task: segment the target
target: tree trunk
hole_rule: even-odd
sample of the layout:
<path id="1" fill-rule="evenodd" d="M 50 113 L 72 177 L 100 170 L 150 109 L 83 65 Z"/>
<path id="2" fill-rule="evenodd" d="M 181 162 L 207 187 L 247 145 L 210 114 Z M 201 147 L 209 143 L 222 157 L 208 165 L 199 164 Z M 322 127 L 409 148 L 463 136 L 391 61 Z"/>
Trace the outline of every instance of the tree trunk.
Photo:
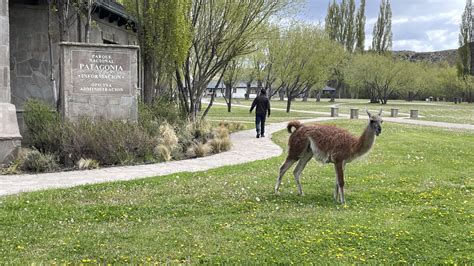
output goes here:
<path id="1" fill-rule="evenodd" d="M 318 91 L 316 95 L 316 102 L 320 102 L 321 96 L 321 91 Z"/>
<path id="2" fill-rule="evenodd" d="M 144 78 L 143 91 L 144 103 L 147 104 L 151 104 L 153 99 L 154 81 L 153 64 L 152 60 L 149 56 L 145 56 L 144 59 Z"/>
<path id="3" fill-rule="evenodd" d="M 284 101 L 285 91 L 284 89 L 280 89 L 279 92 L 279 97 L 280 101 Z"/>
<path id="4" fill-rule="evenodd" d="M 288 113 L 290 112 L 291 104 L 291 103 L 293 99 L 291 96 L 288 96 L 287 103 L 286 112 Z"/>
<path id="5" fill-rule="evenodd" d="M 91 23 L 92 9 L 92 0 L 88 0 L 87 7 L 86 21 L 85 28 L 85 42 L 88 43 L 90 42 L 90 27 Z"/>
<path id="6" fill-rule="evenodd" d="M 245 96 L 245 100 L 249 100 L 250 96 L 251 86 L 251 82 L 247 82 L 247 88 Z"/>
<path id="7" fill-rule="evenodd" d="M 309 95 L 309 90 L 305 91 L 305 92 L 303 96 L 303 100 L 301 101 L 306 102 L 307 102 Z"/>
<path id="8" fill-rule="evenodd" d="M 58 12 L 59 22 L 59 27 L 60 41 L 65 41 L 65 42 L 69 41 L 69 29 L 67 23 L 68 25 L 68 16 L 67 12 L 69 7 L 68 5 L 68 1 L 64 0 L 61 0 L 57 1 L 56 5 Z"/>

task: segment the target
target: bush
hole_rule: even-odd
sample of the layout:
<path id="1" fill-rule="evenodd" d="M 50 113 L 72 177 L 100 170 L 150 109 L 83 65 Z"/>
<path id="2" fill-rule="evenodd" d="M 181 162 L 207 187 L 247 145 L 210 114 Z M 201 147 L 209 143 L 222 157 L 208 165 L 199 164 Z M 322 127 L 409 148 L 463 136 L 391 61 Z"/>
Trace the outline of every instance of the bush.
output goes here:
<path id="1" fill-rule="evenodd" d="M 210 143 L 209 144 L 212 148 L 212 152 L 214 153 L 218 153 L 230 150 L 230 149 L 232 145 L 231 141 L 229 137 L 221 138 L 217 138 L 217 137 L 208 142 Z"/>
<path id="2" fill-rule="evenodd" d="M 177 147 L 179 142 L 179 140 L 174 129 L 173 128 L 168 122 L 164 122 L 159 128 L 159 143 L 167 147 L 171 150 Z"/>
<path id="3" fill-rule="evenodd" d="M 44 154 L 37 150 L 33 150 L 29 152 L 21 163 L 21 169 L 25 171 L 40 172 L 50 172 L 59 169 L 59 166 L 54 155 L 48 154 Z"/>
<path id="4" fill-rule="evenodd" d="M 171 152 L 169 148 L 167 146 L 163 145 L 157 145 L 154 149 L 154 155 L 157 160 L 162 161 L 170 161 L 172 158 Z"/>
<path id="5" fill-rule="evenodd" d="M 188 148 L 187 153 L 186 155 L 191 158 L 198 157 L 204 157 L 209 155 L 212 151 L 212 147 L 208 143 L 202 144 L 204 143 L 195 143 L 190 147 Z"/>
<path id="6" fill-rule="evenodd" d="M 229 129 L 225 127 L 219 126 L 221 127 L 214 128 L 213 131 L 213 135 L 218 138 L 221 139 L 225 138 L 229 138 L 230 132 L 229 134 Z"/>
<path id="7" fill-rule="evenodd" d="M 94 122 L 89 119 L 84 118 L 76 123 L 64 123 L 64 128 L 61 146 L 61 150 L 57 151 L 60 155 L 62 161 L 65 165 L 69 165 L 83 158 L 89 158 L 97 161 L 104 165 L 112 165 L 137 163 L 153 161 L 153 149 L 157 144 L 157 140 L 151 136 L 136 123 L 131 122 L 113 121 L 106 120 Z"/>
<path id="8" fill-rule="evenodd" d="M 176 105 L 165 97 L 166 98 L 155 99 L 151 105 L 147 105 L 143 103 L 139 103 L 139 123 L 150 135 L 155 136 L 158 134 L 160 125 L 166 121 L 170 124 L 174 125 L 179 123 L 183 120 Z"/>
<path id="9" fill-rule="evenodd" d="M 27 128 L 26 131 L 25 142 L 31 146 L 44 153 L 52 153 L 58 150 L 60 141 L 61 129 L 61 117 L 56 111 L 52 110 L 50 106 L 43 102 L 36 100 L 29 100 L 24 104 L 25 111 L 24 120 Z"/>
<path id="10" fill-rule="evenodd" d="M 176 108 L 173 104 L 157 101 L 150 107 L 141 105 L 139 123 L 103 120 L 96 121 L 86 118 L 81 119 L 76 122 L 62 121 L 60 115 L 45 104 L 38 101 L 30 101 L 25 105 L 25 121 L 27 125 L 30 145 L 37 150 L 34 156 L 24 167 L 33 171 L 47 171 L 56 167 L 52 162 L 58 158 L 60 163 L 68 167 L 77 167 L 81 169 L 94 169 L 101 165 L 119 165 L 158 161 L 168 161 L 172 159 L 182 159 L 186 157 L 204 157 L 213 151 L 218 152 L 230 149 L 229 130 L 224 127 L 212 130 L 210 122 L 202 121 L 191 123 L 187 123 L 180 120 Z M 47 162 L 44 170 L 33 161 L 43 161 Z M 17 168 L 13 165 L 7 172 L 15 172 Z M 38 152 L 45 153 L 44 158 L 38 156 Z M 216 140 L 211 141 L 214 137 L 216 135 Z M 159 117 L 163 113 L 165 117 Z M 168 123 L 166 119 L 173 122 Z"/>
<path id="11" fill-rule="evenodd" d="M 189 122 L 186 126 L 187 129 L 194 137 L 196 139 L 204 140 L 213 138 L 212 137 L 212 127 L 210 123 L 208 121 L 204 120 L 194 122 L 190 123 Z"/>

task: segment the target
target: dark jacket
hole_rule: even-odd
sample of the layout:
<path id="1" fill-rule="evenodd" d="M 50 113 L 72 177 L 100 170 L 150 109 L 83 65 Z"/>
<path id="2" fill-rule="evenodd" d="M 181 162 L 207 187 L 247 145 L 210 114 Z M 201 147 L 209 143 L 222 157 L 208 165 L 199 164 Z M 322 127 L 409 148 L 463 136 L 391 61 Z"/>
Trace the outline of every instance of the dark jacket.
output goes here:
<path id="1" fill-rule="evenodd" d="M 267 95 L 260 94 L 262 95 L 257 96 L 254 100 L 251 107 L 250 112 L 256 107 L 256 114 L 264 114 L 266 115 L 268 110 L 268 116 L 270 116 L 270 111 L 271 113 L 270 106 L 270 102 L 266 96 Z"/>

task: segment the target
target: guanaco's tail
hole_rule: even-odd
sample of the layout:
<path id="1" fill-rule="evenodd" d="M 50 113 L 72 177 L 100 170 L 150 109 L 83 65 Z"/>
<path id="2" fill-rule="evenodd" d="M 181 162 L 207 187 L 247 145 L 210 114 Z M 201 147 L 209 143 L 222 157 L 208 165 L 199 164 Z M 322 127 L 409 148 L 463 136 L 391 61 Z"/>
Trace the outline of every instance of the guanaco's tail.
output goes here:
<path id="1" fill-rule="evenodd" d="M 292 129 L 294 126 L 295 130 L 295 131 L 303 125 L 298 121 L 290 121 L 287 126 L 287 129 L 289 133 L 292 133 Z"/>

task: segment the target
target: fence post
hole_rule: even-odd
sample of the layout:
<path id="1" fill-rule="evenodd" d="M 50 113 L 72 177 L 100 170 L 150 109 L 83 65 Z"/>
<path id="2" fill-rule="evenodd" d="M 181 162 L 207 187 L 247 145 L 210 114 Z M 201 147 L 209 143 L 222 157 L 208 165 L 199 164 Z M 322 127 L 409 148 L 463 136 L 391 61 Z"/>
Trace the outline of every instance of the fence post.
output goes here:
<path id="1" fill-rule="evenodd" d="M 417 119 L 418 117 L 418 110 L 410 110 L 410 118 L 413 119 Z"/>
<path id="2" fill-rule="evenodd" d="M 331 107 L 331 117 L 338 117 L 338 108 L 336 107 Z"/>
<path id="3" fill-rule="evenodd" d="M 358 110 L 360 109 L 351 108 L 350 111 L 350 118 L 353 119 L 358 119 L 359 117 Z"/>

